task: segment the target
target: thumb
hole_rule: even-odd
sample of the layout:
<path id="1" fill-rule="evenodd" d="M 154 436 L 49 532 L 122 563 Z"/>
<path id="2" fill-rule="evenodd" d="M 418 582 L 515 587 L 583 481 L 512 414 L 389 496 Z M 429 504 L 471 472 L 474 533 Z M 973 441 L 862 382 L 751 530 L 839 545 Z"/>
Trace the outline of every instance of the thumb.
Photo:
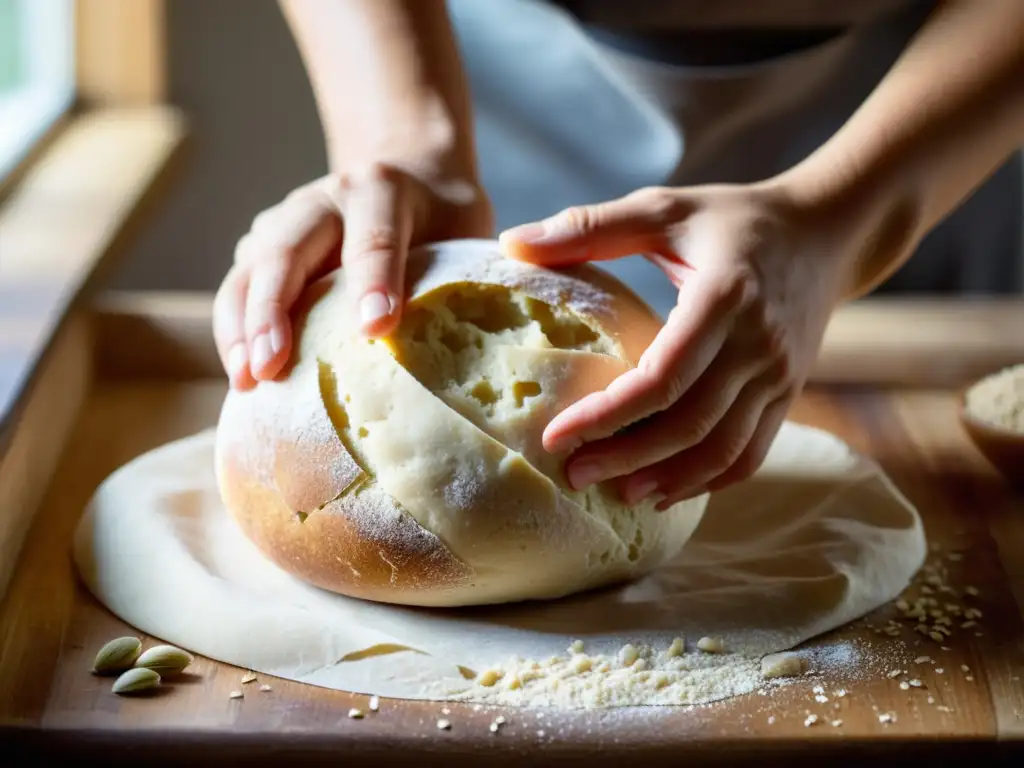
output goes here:
<path id="1" fill-rule="evenodd" d="M 500 233 L 499 242 L 507 257 L 544 266 L 567 266 L 589 261 L 614 259 L 634 254 L 662 250 L 667 240 L 666 228 L 684 217 L 681 204 L 671 190 L 645 189 L 612 201 L 570 207 L 547 219 L 522 225 Z"/>

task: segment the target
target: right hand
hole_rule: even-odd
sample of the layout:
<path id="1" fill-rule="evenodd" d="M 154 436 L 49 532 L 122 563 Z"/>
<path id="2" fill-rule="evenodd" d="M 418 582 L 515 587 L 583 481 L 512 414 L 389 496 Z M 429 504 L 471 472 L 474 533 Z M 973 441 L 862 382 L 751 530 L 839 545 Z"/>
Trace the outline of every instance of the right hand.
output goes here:
<path id="1" fill-rule="evenodd" d="M 213 330 L 219 355 L 233 388 L 246 389 L 278 375 L 290 357 L 293 339 L 289 311 L 307 284 L 344 263 L 346 272 L 346 290 L 351 293 L 361 331 L 372 336 L 386 335 L 399 324 L 404 298 L 405 263 L 410 248 L 423 243 L 451 239 L 493 236 L 493 216 L 488 197 L 476 182 L 463 179 L 422 179 L 391 165 L 375 165 L 360 174 L 332 174 L 295 189 L 281 202 L 257 215 L 235 249 L 234 263 L 221 284 L 214 301 Z"/>

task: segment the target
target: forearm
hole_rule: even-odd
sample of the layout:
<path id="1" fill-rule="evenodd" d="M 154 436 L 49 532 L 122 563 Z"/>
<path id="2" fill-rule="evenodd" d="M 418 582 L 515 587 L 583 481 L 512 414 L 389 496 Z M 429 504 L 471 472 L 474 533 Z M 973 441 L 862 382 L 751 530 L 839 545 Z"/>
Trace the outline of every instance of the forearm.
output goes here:
<path id="1" fill-rule="evenodd" d="M 469 92 L 444 0 L 280 0 L 281 7 L 295 38 L 310 77 L 323 126 L 331 170 L 348 170 L 370 161 L 439 166 L 442 172 L 476 176 Z"/>
<path id="2" fill-rule="evenodd" d="M 866 102 L 837 134 L 806 160 L 778 178 L 791 196 L 811 210 L 831 212 L 858 222 L 857 234 L 864 246 L 853 258 L 847 296 L 863 295 L 879 284 L 909 258 L 922 238 L 963 201 L 1024 142 L 1024 3 L 1019 0 L 948 0 L 939 7 Z"/>

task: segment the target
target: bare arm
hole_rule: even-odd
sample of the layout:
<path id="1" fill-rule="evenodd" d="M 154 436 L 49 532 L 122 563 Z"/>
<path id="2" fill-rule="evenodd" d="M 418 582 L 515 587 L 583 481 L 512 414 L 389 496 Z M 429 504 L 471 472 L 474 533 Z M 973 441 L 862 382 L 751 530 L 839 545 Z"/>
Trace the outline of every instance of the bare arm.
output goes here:
<path id="1" fill-rule="evenodd" d="M 281 7 L 297 42 L 311 80 L 324 130 L 331 169 L 349 171 L 372 162 L 440 166 L 445 173 L 475 178 L 476 173 L 468 89 L 444 0 L 280 0 Z M 440 168 L 428 167 L 421 170 L 435 174 Z"/>
<path id="2" fill-rule="evenodd" d="M 948 0 L 941 4 L 878 87 L 840 131 L 814 154 L 776 180 L 813 210 L 831 210 L 839 217 L 855 214 L 866 244 L 853 267 L 848 295 L 863 295 L 882 282 L 910 257 L 920 240 L 994 172 L 1024 141 L 1024 3 L 1019 0 Z"/>

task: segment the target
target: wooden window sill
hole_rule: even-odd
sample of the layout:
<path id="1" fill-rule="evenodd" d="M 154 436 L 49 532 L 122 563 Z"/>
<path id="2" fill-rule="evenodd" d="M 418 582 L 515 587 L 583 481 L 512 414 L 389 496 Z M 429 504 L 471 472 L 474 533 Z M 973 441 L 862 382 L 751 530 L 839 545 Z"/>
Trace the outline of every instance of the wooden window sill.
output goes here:
<path id="1" fill-rule="evenodd" d="M 33 161 L 0 206 L 0 456 L 4 451 L 21 398 L 68 312 L 100 278 L 163 182 L 186 135 L 186 124 L 181 112 L 164 105 L 133 108 L 96 109 L 70 116 L 58 134 Z"/>

